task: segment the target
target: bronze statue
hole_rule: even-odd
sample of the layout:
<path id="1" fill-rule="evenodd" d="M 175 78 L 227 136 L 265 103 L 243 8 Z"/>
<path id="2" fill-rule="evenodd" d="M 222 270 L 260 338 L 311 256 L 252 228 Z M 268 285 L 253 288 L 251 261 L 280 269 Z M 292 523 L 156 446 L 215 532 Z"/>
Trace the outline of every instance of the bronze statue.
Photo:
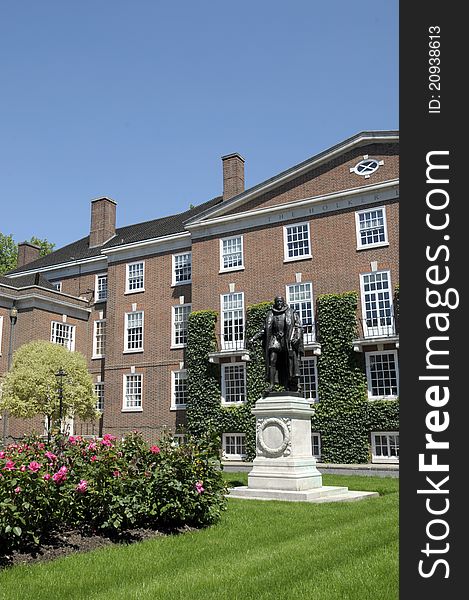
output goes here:
<path id="1" fill-rule="evenodd" d="M 264 327 L 247 342 L 251 345 L 256 340 L 262 338 L 265 357 L 266 372 L 265 377 L 268 384 L 265 395 L 269 394 L 273 390 L 277 375 L 278 382 L 286 391 L 299 392 L 300 388 L 299 382 L 301 357 L 304 353 L 303 330 L 299 313 L 288 305 L 282 296 L 277 296 L 274 300 L 273 306 L 267 313 Z"/>

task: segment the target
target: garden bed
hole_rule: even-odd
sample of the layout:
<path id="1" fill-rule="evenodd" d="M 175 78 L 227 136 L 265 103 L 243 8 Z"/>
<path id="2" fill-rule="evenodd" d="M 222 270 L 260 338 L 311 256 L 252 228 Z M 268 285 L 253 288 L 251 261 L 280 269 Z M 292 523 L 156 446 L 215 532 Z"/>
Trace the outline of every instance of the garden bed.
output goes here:
<path id="1" fill-rule="evenodd" d="M 186 525 L 171 530 L 167 529 L 139 528 L 131 529 L 115 534 L 109 535 L 73 530 L 52 534 L 44 538 L 40 547 L 31 547 L 13 551 L 6 554 L 0 552 L 0 569 L 7 567 L 18 565 L 41 563 L 73 554 L 93 551 L 107 546 L 131 544 L 153 538 L 184 533 L 196 529 Z"/>

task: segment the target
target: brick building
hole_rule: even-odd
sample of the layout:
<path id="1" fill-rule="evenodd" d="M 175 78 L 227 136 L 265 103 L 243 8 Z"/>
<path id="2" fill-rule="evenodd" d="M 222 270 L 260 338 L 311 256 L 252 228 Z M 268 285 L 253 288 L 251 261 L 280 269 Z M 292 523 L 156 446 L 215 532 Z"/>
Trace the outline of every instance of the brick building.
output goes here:
<path id="1" fill-rule="evenodd" d="M 359 326 L 354 348 L 363 354 L 370 398 L 398 398 L 398 337 L 392 297 L 398 282 L 398 255 L 399 241 L 398 132 L 363 132 L 245 191 L 244 186 L 244 160 L 238 153 L 222 157 L 224 194 L 183 213 L 116 229 L 116 203 L 107 197 L 92 200 L 90 234 L 40 259 L 36 247 L 20 243 L 17 269 L 0 278 L 0 374 L 7 371 L 13 350 L 31 339 L 49 339 L 86 355 L 103 414 L 100 424 L 75 424 L 76 434 L 111 432 L 118 435 L 137 428 L 154 440 L 164 427 L 174 431 L 185 422 L 186 387 L 185 350 L 188 313 L 192 310 L 217 309 L 219 350 L 211 357 L 221 368 L 220 401 L 228 405 L 243 401 L 246 392 L 244 323 L 245 307 L 285 294 L 286 300 L 300 311 L 305 331 L 306 353 L 303 363 L 303 387 L 313 403 L 318 401 L 316 360 L 321 351 L 315 328 L 315 298 L 322 294 L 355 290 L 360 293 Z M 398 431 L 371 433 L 373 459 L 397 461 Z M 225 456 L 237 458 L 243 454 L 243 432 L 228 432 L 223 437 Z M 2 424 L 8 437 L 18 437 L 25 429 L 25 422 L 10 418 Z M 27 424 L 27 428 L 41 428 L 39 419 Z M 315 448 L 320 453 L 320 439 L 315 439 Z"/>

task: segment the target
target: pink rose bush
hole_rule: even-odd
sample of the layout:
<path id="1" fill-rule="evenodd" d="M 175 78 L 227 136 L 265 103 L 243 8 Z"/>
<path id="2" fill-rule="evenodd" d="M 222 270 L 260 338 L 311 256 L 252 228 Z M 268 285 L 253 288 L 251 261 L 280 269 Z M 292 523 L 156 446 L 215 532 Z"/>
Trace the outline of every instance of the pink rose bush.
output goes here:
<path id="1" fill-rule="evenodd" d="M 72 528 L 110 533 L 136 527 L 175 527 L 187 524 L 193 526 L 206 526 L 217 521 L 225 507 L 226 488 L 218 464 L 218 448 L 208 441 L 175 445 L 169 436 L 150 446 L 139 432 L 132 432 L 120 440 L 108 433 L 102 438 L 85 439 L 80 436 L 58 437 L 46 444 L 41 438 L 33 438 L 7 446 L 0 451 L 0 551 L 40 544 L 44 535 Z"/>

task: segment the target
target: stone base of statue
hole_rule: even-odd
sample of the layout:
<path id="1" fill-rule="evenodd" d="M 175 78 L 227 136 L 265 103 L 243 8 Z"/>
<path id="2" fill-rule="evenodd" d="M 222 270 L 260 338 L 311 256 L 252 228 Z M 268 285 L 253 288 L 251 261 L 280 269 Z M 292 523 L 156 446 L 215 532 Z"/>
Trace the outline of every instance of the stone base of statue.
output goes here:
<path id="1" fill-rule="evenodd" d="M 347 487 L 322 486 L 322 476 L 316 466 L 316 460 L 312 455 L 311 432 L 311 417 L 313 413 L 309 401 L 298 394 L 289 392 L 271 393 L 266 397 L 259 399 L 252 411 L 256 418 L 256 457 L 253 462 L 253 466 L 248 476 L 248 486 L 232 488 L 229 495 L 236 498 L 270 499 L 317 502 L 347 500 L 353 500 L 379 494 L 372 492 L 349 492 Z"/>

